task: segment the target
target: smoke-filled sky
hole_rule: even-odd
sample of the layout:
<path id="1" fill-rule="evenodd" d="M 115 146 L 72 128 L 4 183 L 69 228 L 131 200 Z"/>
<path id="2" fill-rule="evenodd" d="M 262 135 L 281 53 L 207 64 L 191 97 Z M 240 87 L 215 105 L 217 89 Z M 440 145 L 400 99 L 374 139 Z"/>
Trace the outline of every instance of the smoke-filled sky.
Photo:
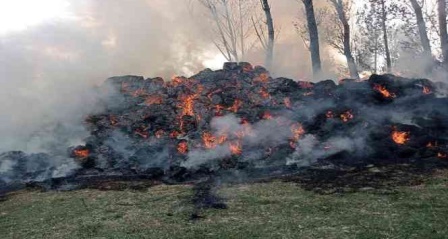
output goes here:
<path id="1" fill-rule="evenodd" d="M 61 64 L 79 62 L 81 66 L 93 58 L 100 58 L 96 64 L 95 75 L 106 77 L 111 75 L 130 74 L 170 76 L 174 74 L 191 74 L 204 66 L 211 67 L 219 67 L 224 59 L 219 55 L 207 33 L 210 23 L 204 20 L 206 14 L 202 6 L 191 0 L 130 0 L 126 1 L 114 0 L 103 1 L 97 0 L 42 0 L 38 1 L 19 0 L 15 1 L 1 1 L 0 6 L 0 36 L 3 48 L 9 39 L 23 41 L 22 48 L 38 50 L 30 54 L 39 54 L 49 58 L 57 58 Z M 303 75 L 301 71 L 308 70 L 308 56 L 292 57 L 291 54 L 303 53 L 303 47 L 293 27 L 292 23 L 300 12 L 298 2 L 294 0 L 276 0 L 272 5 L 275 22 L 280 32 L 277 46 L 278 64 L 280 73 L 296 77 Z M 249 60 L 261 64 L 263 58 L 255 52 Z M 295 59 L 295 64 L 287 63 Z"/>

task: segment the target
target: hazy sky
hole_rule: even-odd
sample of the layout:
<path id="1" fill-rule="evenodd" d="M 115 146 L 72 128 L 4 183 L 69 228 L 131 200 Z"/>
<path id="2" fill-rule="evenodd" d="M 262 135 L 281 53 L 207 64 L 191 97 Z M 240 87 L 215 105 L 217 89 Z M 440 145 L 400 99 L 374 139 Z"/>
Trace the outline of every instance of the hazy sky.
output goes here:
<path id="1" fill-rule="evenodd" d="M 219 67 L 224 59 L 220 56 L 208 37 L 205 33 L 204 12 L 201 7 L 188 3 L 195 1 L 187 0 L 110 0 L 106 1 L 96 0 L 16 0 L 12 1 L 0 1 L 0 39 L 19 37 L 31 45 L 37 45 L 41 48 L 48 48 L 46 54 L 62 61 L 68 61 L 79 60 L 81 65 L 85 57 L 90 57 L 83 44 L 87 43 L 92 44 L 96 41 L 96 46 L 90 45 L 90 50 L 96 56 L 103 55 L 106 61 L 97 63 L 107 69 L 103 76 L 122 74 L 162 75 L 185 74 L 192 73 L 201 68 L 201 63 L 209 67 Z M 280 30 L 277 52 L 278 52 L 279 72 L 296 77 L 304 74 L 297 71 L 308 69 L 307 59 L 293 58 L 290 54 L 300 52 L 304 49 L 293 28 L 292 23 L 299 12 L 299 3 L 295 0 L 277 0 L 271 5 L 276 24 Z M 65 34 L 63 29 L 72 28 L 73 39 L 59 38 L 53 35 Z M 262 58 L 255 53 L 250 60 L 258 64 L 262 64 Z M 285 64 L 293 59 L 297 61 L 295 65 Z M 49 38 L 42 39 L 42 34 Z"/>

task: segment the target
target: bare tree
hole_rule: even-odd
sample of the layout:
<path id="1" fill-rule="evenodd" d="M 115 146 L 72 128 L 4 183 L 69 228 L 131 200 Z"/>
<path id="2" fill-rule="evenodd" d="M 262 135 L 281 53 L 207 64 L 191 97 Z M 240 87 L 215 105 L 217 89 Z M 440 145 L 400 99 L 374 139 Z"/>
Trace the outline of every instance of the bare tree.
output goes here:
<path id="1" fill-rule="evenodd" d="M 447 22 L 446 17 L 447 19 L 446 6 L 446 0 L 438 0 L 438 8 L 439 26 L 441 45 L 442 52 L 443 58 L 443 63 L 446 69 L 448 69 L 448 39 L 447 26 Z"/>
<path id="2" fill-rule="evenodd" d="M 253 33 L 252 25 L 245 19 L 255 15 L 253 10 L 257 2 L 250 0 L 198 0 L 209 12 L 215 27 L 213 28 L 214 34 L 213 42 L 217 48 L 228 61 L 240 61 L 245 59 L 246 52 L 254 47 L 255 43 L 250 41 L 250 37 Z"/>
<path id="3" fill-rule="evenodd" d="M 390 53 L 388 37 L 387 24 L 387 15 L 385 3 L 385 0 L 381 0 L 380 5 L 381 3 L 381 22 L 382 26 L 383 36 L 385 51 L 386 60 L 387 72 L 391 72 L 392 68 L 391 56 Z"/>
<path id="4" fill-rule="evenodd" d="M 359 80 L 359 76 L 356 63 L 352 55 L 351 48 L 351 36 L 350 25 L 348 20 L 349 18 L 347 14 L 349 4 L 346 3 L 341 0 L 329 0 L 333 5 L 335 9 L 342 27 L 343 31 L 343 51 L 346 58 L 351 77 Z"/>
<path id="5" fill-rule="evenodd" d="M 274 25 L 272 17 L 271 10 L 268 0 L 260 0 L 262 7 L 263 11 L 265 12 L 267 29 L 268 29 L 268 42 L 266 46 L 266 53 L 265 66 L 269 69 L 273 68 L 272 67 L 274 50 L 274 46 L 275 34 Z"/>
<path id="6" fill-rule="evenodd" d="M 426 25 L 423 14 L 422 7 L 417 0 L 408 0 L 410 1 L 415 14 L 416 19 L 420 38 L 421 44 L 424 51 L 424 55 L 429 58 L 431 58 L 432 52 L 429 37 L 428 39 L 428 34 Z"/>
<path id="7" fill-rule="evenodd" d="M 319 44 L 319 37 L 316 19 L 314 10 L 313 1 L 311 0 L 302 0 L 303 3 L 305 8 L 307 23 L 307 30 L 309 34 L 309 47 L 311 55 L 313 74 L 316 77 L 321 71 L 320 47 Z"/>

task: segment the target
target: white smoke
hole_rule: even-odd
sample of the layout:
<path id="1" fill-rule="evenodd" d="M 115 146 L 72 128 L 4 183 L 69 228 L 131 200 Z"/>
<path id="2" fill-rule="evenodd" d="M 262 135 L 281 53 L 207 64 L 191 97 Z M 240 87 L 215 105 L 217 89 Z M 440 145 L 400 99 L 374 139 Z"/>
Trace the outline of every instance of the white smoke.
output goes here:
<path id="1" fill-rule="evenodd" d="M 240 132 L 247 132 L 242 139 L 242 144 L 249 147 L 254 146 L 259 146 L 274 147 L 278 145 L 283 144 L 293 135 L 287 122 L 285 125 L 280 126 L 276 120 L 290 122 L 284 118 L 279 117 L 274 120 L 262 120 L 254 124 L 249 126 L 241 124 L 241 119 L 232 114 L 226 115 L 227 116 L 213 118 L 210 125 L 213 132 L 219 135 L 224 132 L 229 137 L 233 137 Z M 229 144 L 226 143 L 211 149 L 196 149 L 189 152 L 187 161 L 183 162 L 182 166 L 189 168 L 198 166 L 205 163 L 211 163 L 231 156 L 232 154 L 229 148 Z M 244 150 L 244 160 L 258 159 L 260 155 L 259 152 L 251 152 L 248 150 Z"/>
<path id="2" fill-rule="evenodd" d="M 14 32 L 0 36 L 1 61 L 0 116 L 0 152 L 11 150 L 22 150 L 28 152 L 48 152 L 55 149 L 80 144 L 88 134 L 82 123 L 87 115 L 97 110 L 98 93 L 94 87 L 110 76 L 132 74 L 138 75 L 170 77 L 174 74 L 190 73 L 202 68 L 201 54 L 208 45 L 192 25 L 194 21 L 185 19 L 188 7 L 175 1 L 169 4 L 164 1 L 130 1 L 125 4 L 120 0 L 105 1 L 69 1 L 73 17 L 68 19 L 49 21 L 20 32 Z"/>

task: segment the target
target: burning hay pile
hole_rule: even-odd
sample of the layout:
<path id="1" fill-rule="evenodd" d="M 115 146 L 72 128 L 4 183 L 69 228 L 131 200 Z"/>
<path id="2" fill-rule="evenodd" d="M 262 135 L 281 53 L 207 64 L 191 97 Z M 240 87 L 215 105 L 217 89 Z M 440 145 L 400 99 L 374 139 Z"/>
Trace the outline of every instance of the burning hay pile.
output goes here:
<path id="1" fill-rule="evenodd" d="M 440 86 L 426 79 L 408 79 L 390 75 L 373 75 L 367 81 L 342 80 L 338 85 L 330 80 L 314 83 L 281 78 L 274 79 L 263 67 L 253 67 L 248 63 L 226 63 L 223 70 L 214 71 L 207 69 L 190 78 L 177 77 L 168 82 L 160 78 L 145 78 L 134 76 L 112 77 L 100 88 L 110 95 L 103 102 L 105 109 L 102 113 L 87 117 L 85 124 L 91 133 L 85 145 L 69 148 L 67 155 L 26 154 L 19 152 L 8 152 L 0 155 L 0 185 L 7 185 L 13 182 L 49 182 L 52 187 L 59 185 L 63 182 L 79 182 L 92 180 L 96 178 L 123 179 L 158 178 L 173 181 L 183 181 L 201 178 L 205 175 L 223 175 L 241 178 L 256 174 L 268 176 L 312 166 L 329 168 L 360 167 L 375 164 L 416 163 L 434 162 L 442 164 L 447 160 L 448 98 L 439 96 Z"/>

